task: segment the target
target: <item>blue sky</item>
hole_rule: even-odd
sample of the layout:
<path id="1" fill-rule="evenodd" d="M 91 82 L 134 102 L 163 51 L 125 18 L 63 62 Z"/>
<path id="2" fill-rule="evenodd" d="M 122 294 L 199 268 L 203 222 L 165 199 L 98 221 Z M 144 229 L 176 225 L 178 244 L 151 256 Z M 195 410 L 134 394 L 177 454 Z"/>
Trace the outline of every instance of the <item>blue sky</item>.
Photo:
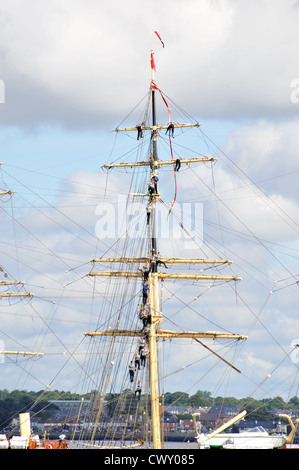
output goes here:
<path id="1" fill-rule="evenodd" d="M 1 187 L 15 190 L 13 198 L 3 198 L 1 263 L 13 278 L 21 277 L 38 292 L 34 305 L 15 304 L 13 309 L 22 323 L 24 334 L 18 335 L 16 343 L 29 348 L 42 342 L 39 332 L 46 324 L 54 328 L 57 339 L 66 336 L 73 348 L 81 339 L 81 333 L 86 327 L 82 313 L 87 308 L 83 303 L 73 317 L 79 326 L 69 333 L 64 311 L 72 311 L 67 302 L 61 312 L 53 301 L 64 295 L 62 286 L 73 280 L 65 271 L 87 263 L 94 256 L 98 244 L 94 231 L 96 222 L 95 207 L 105 184 L 105 175 L 100 167 L 114 157 L 115 135 L 112 131 L 147 93 L 150 77 L 149 57 L 153 39 L 152 30 L 157 29 L 165 42 L 165 48 L 155 39 L 156 80 L 161 89 L 203 125 L 203 131 L 223 152 L 217 149 L 220 159 L 215 168 L 215 179 L 221 202 L 226 210 L 225 222 L 244 237 L 252 236 L 249 254 L 236 239 L 229 239 L 229 250 L 237 256 L 236 265 L 246 273 L 247 268 L 241 260 L 255 262 L 263 275 L 255 287 L 253 271 L 249 282 L 240 291 L 251 312 L 233 319 L 245 332 L 251 323 L 269 328 L 266 335 L 263 328 L 255 330 L 243 351 L 244 376 L 252 381 L 237 382 L 239 396 L 246 395 L 281 362 L 287 366 L 274 383 L 283 382 L 283 372 L 293 384 L 290 393 L 296 394 L 297 366 L 290 358 L 291 343 L 298 335 L 296 276 L 298 253 L 298 107 L 295 80 L 299 78 L 298 26 L 299 4 L 295 0 L 250 1 L 216 0 L 159 2 L 144 15 L 145 2 L 116 3 L 118 16 L 114 4 L 99 5 L 97 1 L 4 1 L 0 0 L 0 77 L 5 86 L 5 100 L 0 105 Z M 24 372 L 24 387 L 38 389 L 48 382 L 47 367 L 39 360 L 34 380 Z M 5 314 L 2 332 L 5 345 L 15 348 L 12 339 L 16 324 Z M 19 371 L 7 363 L 3 388 L 15 388 L 19 383 Z M 181 181 L 180 194 L 190 192 L 189 181 Z M 110 191 L 117 191 L 121 184 L 116 174 Z M 268 292 L 282 285 L 273 302 Z M 212 380 L 197 388 L 212 389 L 216 386 Z M 135 142 L 135 137 L 119 150 L 124 153 Z M 175 391 L 181 383 L 174 379 L 169 386 Z M 43 285 L 47 278 L 49 296 L 44 296 Z M 43 319 L 49 316 L 55 321 L 51 326 Z M 54 346 L 62 352 L 62 341 L 58 340 Z M 287 396 L 289 387 L 279 389 Z M 47 334 L 47 348 L 52 344 Z M 258 316 L 261 308 L 265 318 Z"/>

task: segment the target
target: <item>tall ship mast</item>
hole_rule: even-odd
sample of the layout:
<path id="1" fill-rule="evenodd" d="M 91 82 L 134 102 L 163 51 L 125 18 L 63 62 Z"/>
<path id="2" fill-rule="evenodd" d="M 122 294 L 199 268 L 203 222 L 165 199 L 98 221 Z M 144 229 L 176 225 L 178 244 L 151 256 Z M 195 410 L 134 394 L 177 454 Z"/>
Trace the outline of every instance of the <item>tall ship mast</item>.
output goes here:
<path id="1" fill-rule="evenodd" d="M 188 399 L 188 393 L 211 373 L 209 384 L 218 400 L 218 387 L 227 386 L 226 380 L 232 373 L 239 388 L 237 354 L 247 336 L 234 332 L 234 322 L 240 320 L 243 309 L 238 310 L 238 301 L 245 302 L 237 287 L 242 278 L 234 272 L 233 261 L 225 253 L 234 253 L 233 258 L 242 259 L 245 245 L 241 244 L 241 255 L 222 239 L 224 228 L 217 204 L 221 200 L 215 190 L 213 169 L 217 153 L 201 130 L 201 124 L 186 113 L 164 93 L 155 80 L 155 53 L 154 42 L 158 39 L 165 46 L 156 30 L 150 55 L 150 86 L 145 98 L 146 104 L 140 114 L 136 106 L 114 130 L 115 142 L 121 139 L 121 157 L 112 150 L 94 189 L 89 180 L 83 183 L 93 192 L 74 199 L 75 216 L 58 209 L 58 220 L 46 211 L 39 224 L 49 219 L 65 230 L 53 241 L 51 232 L 40 250 L 30 244 L 21 246 L 29 256 L 26 265 L 34 274 L 27 283 L 35 294 L 25 290 L 23 283 L 7 273 L 15 268 L 6 269 L 15 258 L 7 247 L 14 238 L 7 233 L 0 266 L 0 306 L 14 320 L 1 330 L 8 343 L 0 345 L 0 358 L 27 363 L 23 369 L 42 390 L 20 414 L 20 435 L 0 441 L 7 448 L 59 448 L 76 447 L 105 449 L 135 447 L 161 449 L 173 430 L 166 427 L 167 404 L 189 403 L 177 413 L 192 412 L 194 432 L 191 419 L 186 423 L 184 439 L 200 448 L 268 448 L 281 447 L 293 439 L 299 420 L 294 423 L 284 414 L 279 415 L 289 420 L 292 430 L 289 436 L 261 431 L 254 432 L 226 433 L 227 429 L 246 416 L 246 409 L 228 421 L 219 414 L 220 426 L 209 430 L 203 425 L 202 410 L 193 409 L 206 401 L 200 390 Z M 55 401 L 64 413 L 61 430 L 66 432 L 50 438 L 45 427 L 43 441 L 31 434 L 30 417 L 39 411 L 44 398 L 48 399 L 46 409 Z M 35 326 L 26 320 L 25 303 L 32 304 L 34 299 L 48 302 L 50 309 L 31 307 L 30 320 L 39 320 Z M 205 233 L 197 227 L 203 223 L 203 215 L 199 208 L 201 201 L 207 202 Z M 56 295 L 44 294 L 45 284 L 39 280 L 47 278 Z M 0 195 L 5 200 L 13 194 L 12 190 L 2 189 Z M 34 376 L 32 361 L 44 364 Z M 82 221 L 87 219 L 93 228 L 86 230 Z M 93 215 L 99 216 L 94 236 Z M 63 215 L 72 225 L 63 228 Z M 40 262 L 43 272 L 34 277 Z M 51 258 L 47 270 L 44 254 Z M 260 319 L 247 304 L 256 321 Z M 220 224 L 214 222 L 214 208 Z M 86 195 L 91 212 L 87 215 Z M 200 152 L 202 142 L 208 153 Z M 237 312 L 231 312 L 233 303 L 237 305 Z M 38 238 L 30 231 L 35 244 Z M 123 142 L 129 140 L 130 151 Z M 84 236 L 80 236 L 76 229 L 84 231 Z M 271 377 L 269 372 L 261 385 Z M 238 269 L 245 272 L 241 261 Z M 60 262 L 55 268 L 53 258 Z M 178 432 L 182 423 L 176 422 Z M 38 258 L 35 265 L 32 253 Z M 189 150 L 189 142 L 196 151 Z M 25 331 L 31 331 L 28 340 Z"/>
<path id="2" fill-rule="evenodd" d="M 145 133 L 150 132 L 150 147 L 148 153 L 148 160 L 131 162 L 115 163 L 103 165 L 104 169 L 109 170 L 116 168 L 134 169 L 142 167 L 149 170 L 148 185 L 143 192 L 130 194 L 134 198 L 141 198 L 146 206 L 151 208 L 148 217 L 148 251 L 141 257 L 133 257 L 101 258 L 91 260 L 94 265 L 98 263 L 106 263 L 113 266 L 136 266 L 131 270 L 122 269 L 107 271 L 91 271 L 87 275 L 93 278 L 99 277 L 110 278 L 138 278 L 143 287 L 143 301 L 141 305 L 141 311 L 147 318 L 141 329 L 128 329 L 112 328 L 86 332 L 85 335 L 91 337 L 132 337 L 144 339 L 149 352 L 149 383 L 151 402 L 151 420 L 152 444 L 154 449 L 161 449 L 163 445 L 163 431 L 161 425 L 161 409 L 159 383 L 159 361 L 157 345 L 159 340 L 182 338 L 190 338 L 198 343 L 239 372 L 237 368 L 223 358 L 202 342 L 203 339 L 219 339 L 242 340 L 246 339 L 244 335 L 215 331 L 175 331 L 163 329 L 160 325 L 163 321 L 163 314 L 160 299 L 160 284 L 175 279 L 188 280 L 219 281 L 235 282 L 241 279 L 236 275 L 210 274 L 202 273 L 200 269 L 196 272 L 166 272 L 161 266 L 166 268 L 169 263 L 174 267 L 184 265 L 200 266 L 207 265 L 229 265 L 230 261 L 225 259 L 160 257 L 159 249 L 157 206 L 161 200 L 161 189 L 159 183 L 159 170 L 164 167 L 172 167 L 175 171 L 175 164 L 184 165 L 212 162 L 216 159 L 208 156 L 179 158 L 175 162 L 171 149 L 171 159 L 161 160 L 158 154 L 158 141 L 161 131 L 168 133 L 170 145 L 173 137 L 173 132 L 178 129 L 199 128 L 200 123 L 172 123 L 170 110 L 163 94 L 156 85 L 155 76 L 154 49 L 151 50 L 151 76 L 150 91 L 152 118 L 151 122 L 144 121 L 134 127 L 116 128 L 114 132 L 137 133 L 138 140 L 143 138 Z M 156 99 L 157 92 L 161 96 L 168 109 L 169 123 L 157 124 Z M 175 197 L 170 206 L 169 214 L 175 201 Z M 139 268 L 143 263 L 144 269 Z M 160 40 L 160 36 L 155 32 Z"/>
<path id="3" fill-rule="evenodd" d="M 0 265 L 0 302 L 21 299 L 31 299 L 34 295 L 33 293 L 27 292 L 24 288 L 25 283 L 22 281 L 9 279 L 9 276 L 4 267 Z M 43 356 L 43 353 L 35 351 L 24 350 L 20 350 L 2 349 L 0 344 L 0 356 L 10 356 L 16 357 L 20 356 L 37 357 Z M 14 191 L 7 189 L 0 189 L 0 196 L 13 195 Z M 3 279 L 1 278 L 3 275 Z"/>

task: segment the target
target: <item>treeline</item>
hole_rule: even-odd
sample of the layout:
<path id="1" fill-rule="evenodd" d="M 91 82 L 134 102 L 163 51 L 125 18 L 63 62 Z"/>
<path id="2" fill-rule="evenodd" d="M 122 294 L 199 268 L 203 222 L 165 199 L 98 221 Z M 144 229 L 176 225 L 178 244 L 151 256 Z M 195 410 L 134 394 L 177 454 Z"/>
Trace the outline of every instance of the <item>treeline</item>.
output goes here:
<path id="1" fill-rule="evenodd" d="M 42 416 L 46 417 L 50 415 L 53 410 L 58 408 L 56 406 L 48 403 L 48 396 L 43 396 L 41 392 L 30 392 L 17 390 L 10 392 L 6 390 L 0 390 L 0 428 L 1 430 L 5 428 L 9 425 L 12 418 L 17 417 L 20 412 L 29 412 L 38 413 Z"/>
<path id="2" fill-rule="evenodd" d="M 280 397 L 257 400 L 250 397 L 239 399 L 232 397 L 212 397 L 210 392 L 204 391 L 198 391 L 192 395 L 178 391 L 173 393 L 167 392 L 161 397 L 161 402 L 165 407 L 173 405 L 183 407 L 188 415 L 190 407 L 195 407 L 230 406 L 234 406 L 247 411 L 247 415 L 251 419 L 262 419 L 269 420 L 274 418 L 269 411 L 275 409 L 290 409 L 292 410 L 299 409 L 299 399 L 296 395 L 286 402 Z M 87 394 L 83 396 L 75 393 L 55 391 L 42 391 L 36 392 L 15 390 L 11 392 L 7 390 L 0 390 L 0 429 L 5 429 L 9 424 L 13 417 L 17 417 L 20 412 L 29 412 L 45 419 L 53 414 L 59 407 L 50 401 L 61 400 L 81 400 L 82 396 L 86 400 L 90 399 L 91 394 Z M 113 407 L 119 397 L 123 397 L 129 391 L 124 391 L 123 394 L 106 394 L 105 401 L 108 407 Z M 142 403 L 147 397 L 142 396 Z"/>
<path id="3" fill-rule="evenodd" d="M 187 393 L 179 392 L 169 393 L 168 391 L 164 396 L 164 406 L 174 405 L 185 407 L 186 411 L 190 407 L 210 407 L 215 406 L 219 407 L 226 406 L 234 406 L 247 411 L 247 418 L 249 415 L 251 419 L 269 420 L 274 418 L 270 412 L 272 409 L 293 410 L 299 409 L 299 398 L 296 396 L 292 397 L 287 403 L 280 397 L 270 398 L 266 398 L 259 400 L 249 397 L 238 399 L 234 397 L 211 397 L 211 393 L 206 391 L 198 391 L 193 395 L 189 396 Z"/>
<path id="4" fill-rule="evenodd" d="M 29 412 L 33 415 L 46 419 L 53 415 L 53 414 L 59 407 L 50 401 L 61 400 L 81 400 L 82 396 L 74 393 L 55 390 L 53 391 L 46 391 L 42 390 L 37 392 L 29 391 L 15 390 L 11 392 L 5 389 L 0 391 L 0 430 L 2 430 L 9 426 L 10 423 L 13 418 L 18 418 L 20 412 Z M 91 394 L 84 395 L 84 400 L 89 400 Z"/>

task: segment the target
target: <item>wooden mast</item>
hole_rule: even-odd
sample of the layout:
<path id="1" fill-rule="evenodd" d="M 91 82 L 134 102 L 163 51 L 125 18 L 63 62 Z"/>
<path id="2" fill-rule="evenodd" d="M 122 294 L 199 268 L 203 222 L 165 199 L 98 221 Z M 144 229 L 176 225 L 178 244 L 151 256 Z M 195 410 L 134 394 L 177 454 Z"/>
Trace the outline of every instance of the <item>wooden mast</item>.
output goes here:
<path id="1" fill-rule="evenodd" d="M 29 351 L 9 350 L 0 350 L 0 355 L 4 355 L 27 356 L 43 356 L 44 354 L 40 352 Z M 35 294 L 24 292 L 0 292 L 0 299 L 4 298 L 21 297 L 33 297 Z M 0 280 L 0 286 L 24 286 L 24 282 L 20 281 L 14 281 Z M 0 195 L 4 195 L 8 194 L 11 195 L 15 192 L 11 190 L 4 191 L 0 190 Z M 4 273 L 4 270 L 0 265 L 0 271 Z M 5 272 L 4 276 L 7 277 L 7 275 Z M 0 162 L 0 165 L 2 165 L 2 162 Z"/>
<path id="2" fill-rule="evenodd" d="M 0 195 L 4 195 L 9 194 L 9 195 L 13 194 L 13 191 L 9 190 L 5 191 L 0 191 Z"/>
<path id="3" fill-rule="evenodd" d="M 119 167 L 120 168 L 124 167 L 124 168 L 128 167 L 128 168 L 145 166 L 150 166 L 150 162 L 143 161 L 141 162 L 125 162 L 114 164 L 110 164 L 102 165 L 102 168 L 107 169 L 115 168 Z M 213 162 L 217 160 L 216 158 L 210 157 L 191 157 L 189 158 L 180 158 L 181 164 L 195 163 L 208 162 Z M 169 165 L 173 165 L 173 160 L 159 160 L 155 162 L 156 167 L 161 167 Z"/>
<path id="4" fill-rule="evenodd" d="M 9 355 L 32 356 L 43 356 L 44 354 L 40 352 L 22 351 L 4 350 L 0 350 L 0 356 L 1 354 L 5 355 Z"/>
<path id="5" fill-rule="evenodd" d="M 0 292 L 0 300 L 1 298 L 20 297 L 33 297 L 34 295 L 33 293 L 21 292 L 3 292 L 5 293 Z M 24 284 L 24 282 L 20 281 L 7 281 L 3 280 L 1 281 L 0 282 L 0 286 L 20 285 L 23 286 Z M 1 268 L 0 270 L 2 271 L 4 270 L 0 267 Z"/>
<path id="6" fill-rule="evenodd" d="M 150 379 L 151 411 L 152 434 L 153 442 L 153 449 L 162 449 L 160 414 L 158 368 L 158 356 L 157 351 L 156 328 L 161 320 L 158 310 L 158 290 L 157 265 L 154 263 L 152 271 L 148 276 L 149 292 L 149 313 L 151 317 L 150 328 L 148 337 L 149 355 Z M 158 134 L 156 116 L 155 98 L 154 75 L 155 69 L 153 65 L 151 67 L 151 84 L 152 106 L 152 137 L 154 168 L 153 174 L 150 176 L 158 177 L 158 167 L 156 163 L 158 159 L 157 154 L 157 144 Z M 156 222 L 156 204 L 158 197 L 156 196 L 151 198 L 151 239 L 152 259 L 157 255 Z M 151 60 L 152 62 L 154 52 L 152 49 L 151 54 Z"/>
<path id="7" fill-rule="evenodd" d="M 32 297 L 35 295 L 30 292 L 0 292 L 0 299 L 2 299 L 12 297 Z M 23 286 L 24 284 L 24 282 L 20 281 L 0 281 L 0 286 L 12 286 L 19 285 Z"/>
<path id="8" fill-rule="evenodd" d="M 40 352 L 27 351 L 9 350 L 0 350 L 0 355 L 5 355 L 26 356 L 43 356 L 44 354 Z M 34 295 L 35 294 L 24 292 L 6 292 L 4 293 L 0 293 L 0 299 L 4 298 L 21 297 L 33 297 Z M 24 286 L 24 282 L 20 281 L 6 281 L 2 280 L 1 282 L 0 280 L 0 286 L 20 285 Z M 0 270 L 3 271 L 3 270 L 0 266 Z"/>
<path id="9" fill-rule="evenodd" d="M 0 190 L 0 195 L 5 195 L 7 194 L 11 195 L 15 192 L 14 191 L 10 190 Z M 0 162 L 0 166 L 4 163 Z"/>

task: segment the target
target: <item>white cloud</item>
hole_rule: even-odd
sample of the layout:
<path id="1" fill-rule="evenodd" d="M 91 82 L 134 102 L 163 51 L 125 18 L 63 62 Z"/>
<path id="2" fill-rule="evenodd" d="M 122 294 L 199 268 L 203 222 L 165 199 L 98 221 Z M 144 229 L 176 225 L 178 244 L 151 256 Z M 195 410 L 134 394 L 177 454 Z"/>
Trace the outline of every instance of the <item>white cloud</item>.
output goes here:
<path id="1" fill-rule="evenodd" d="M 122 2 L 103 5 L 91 0 L 84 2 L 78 0 L 71 2 L 16 2 L 12 0 L 8 5 L 2 5 L 1 34 L 2 78 L 6 85 L 6 98 L 4 122 L 25 125 L 46 121 L 85 126 L 109 120 L 118 113 L 125 114 L 143 95 L 150 77 L 149 63 L 152 29 L 157 27 L 166 45 L 164 50 L 155 40 L 157 73 L 156 77 L 162 88 L 167 90 L 179 103 L 186 103 L 189 110 L 203 117 L 237 117 L 278 114 L 289 112 L 295 114 L 296 110 L 290 99 L 292 80 L 299 77 L 297 62 L 298 12 L 292 1 L 254 1 L 250 2 L 218 0 L 213 2 L 203 1 L 174 2 L 166 1 L 159 5 L 158 25 L 155 24 L 155 8 L 146 15 L 142 14 L 142 3 L 134 1 L 127 5 Z"/>

